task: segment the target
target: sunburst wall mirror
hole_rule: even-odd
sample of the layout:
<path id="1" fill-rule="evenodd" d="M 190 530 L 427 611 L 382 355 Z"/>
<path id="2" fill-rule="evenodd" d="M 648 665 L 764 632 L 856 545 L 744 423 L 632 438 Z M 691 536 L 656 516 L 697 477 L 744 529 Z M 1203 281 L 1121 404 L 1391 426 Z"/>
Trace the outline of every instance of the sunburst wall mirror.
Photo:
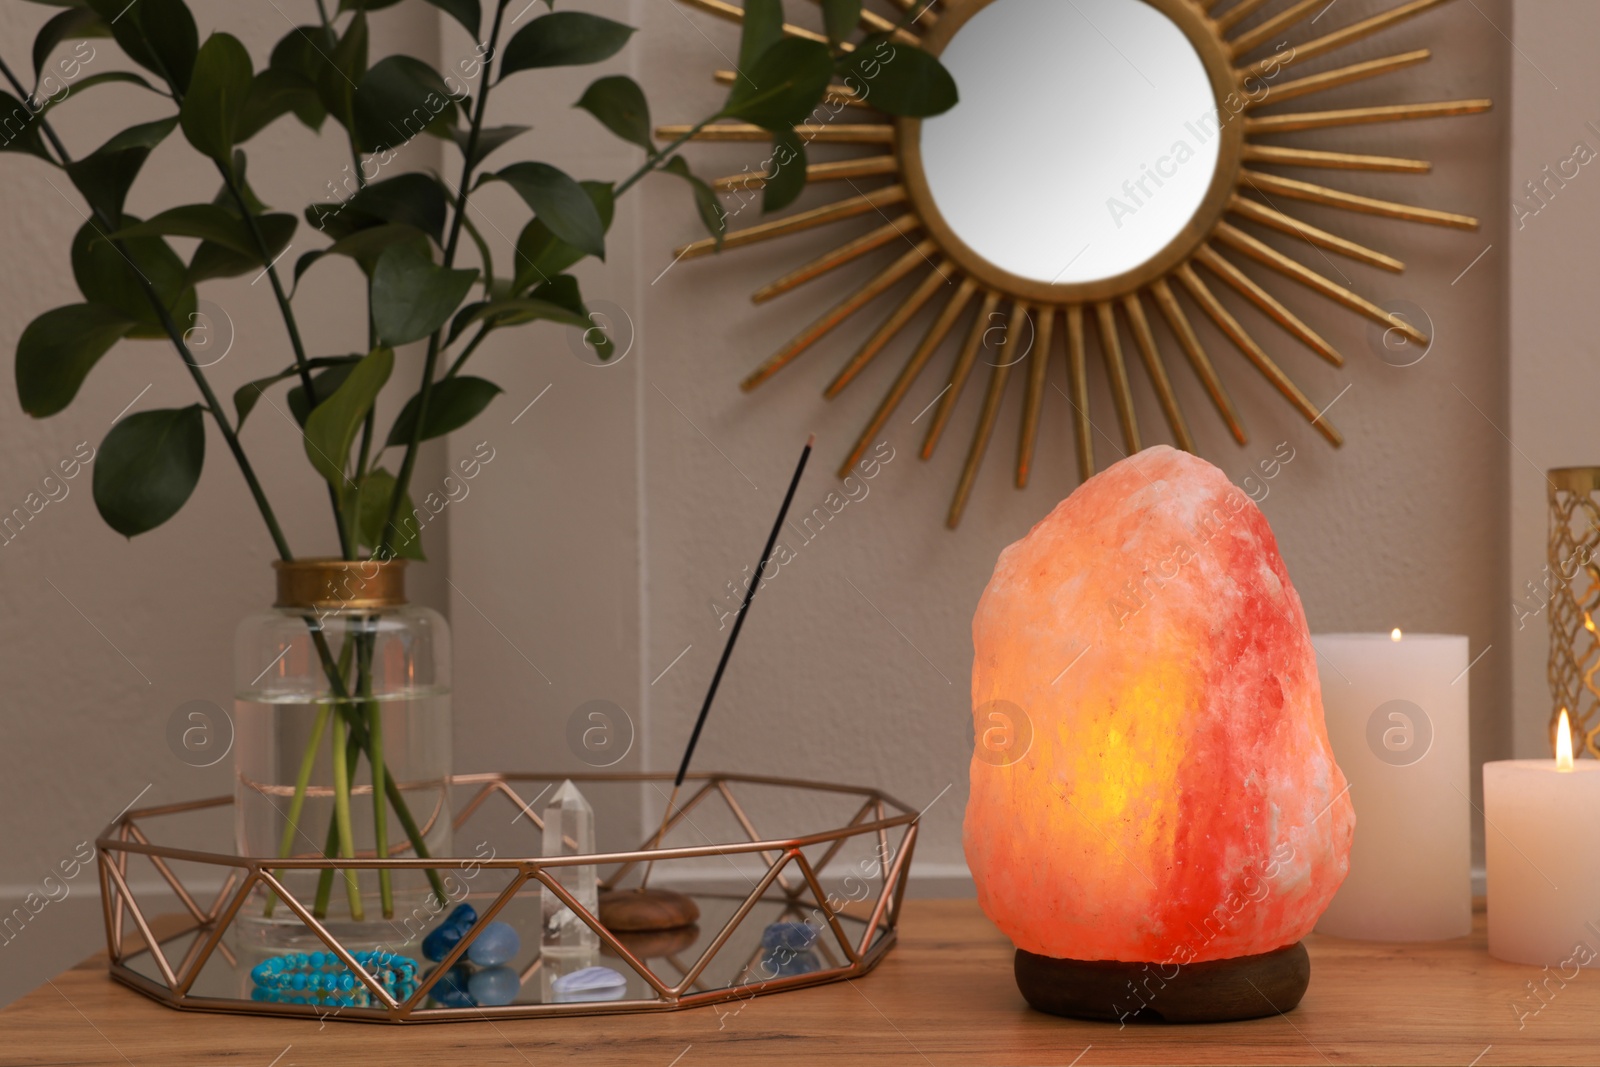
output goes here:
<path id="1" fill-rule="evenodd" d="M 767 381 L 849 318 L 881 303 L 885 316 L 824 390 L 832 399 L 931 305 L 931 321 L 842 465 L 841 476 L 859 460 L 939 351 L 954 350 L 946 382 L 928 422 L 920 454 L 931 457 L 967 384 L 988 374 L 981 412 L 946 520 L 953 529 L 961 518 L 1013 377 L 1023 379 L 1024 399 L 1013 472 L 1019 488 L 1030 479 L 1050 360 L 1064 358 L 1080 478 L 1097 469 L 1089 411 L 1089 365 L 1099 357 L 1127 451 L 1142 447 L 1129 368 L 1135 352 L 1176 447 L 1195 450 L 1172 380 L 1180 354 L 1241 446 L 1247 436 L 1220 369 L 1193 328 L 1198 312 L 1335 447 L 1343 438 L 1271 355 L 1285 338 L 1257 340 L 1226 307 L 1217 292 L 1233 289 L 1298 343 L 1337 367 L 1341 354 L 1254 277 L 1273 271 L 1423 347 L 1429 340 L 1420 328 L 1327 276 L 1317 257 L 1340 256 L 1398 273 L 1400 260 L 1295 217 L 1296 204 L 1322 205 L 1399 221 L 1475 230 L 1473 217 L 1341 191 L 1337 172 L 1427 173 L 1427 160 L 1320 150 L 1280 144 L 1281 134 L 1483 112 L 1486 98 L 1315 110 L 1303 101 L 1324 91 L 1402 71 L 1431 58 L 1422 48 L 1303 73 L 1305 64 L 1365 40 L 1446 1 L 1417 0 L 1350 22 L 1330 0 L 889 0 L 903 12 L 926 6 L 895 38 L 938 55 L 960 88 L 960 103 L 931 119 L 873 118 L 870 87 L 834 86 L 827 106 L 797 132 L 806 143 L 845 145 L 843 158 L 808 165 L 808 180 L 839 185 L 840 199 L 685 246 L 681 259 L 721 252 L 834 224 L 854 227 L 844 242 L 755 292 L 765 302 L 858 260 L 877 259 L 879 271 L 753 370 L 741 384 L 747 391 Z M 701 141 L 767 141 L 768 130 L 721 122 L 699 132 Z M 1296 259 L 1260 239 L 1264 230 L 1293 235 L 1311 254 Z M 760 188 L 760 168 L 714 182 L 721 192 Z M 738 22 L 743 10 L 722 0 L 681 1 Z M 895 22 L 868 10 L 863 25 L 881 31 Z M 1170 331 L 1166 352 L 1151 325 L 1158 314 Z M 686 127 L 664 127 L 661 136 L 681 136 Z"/>

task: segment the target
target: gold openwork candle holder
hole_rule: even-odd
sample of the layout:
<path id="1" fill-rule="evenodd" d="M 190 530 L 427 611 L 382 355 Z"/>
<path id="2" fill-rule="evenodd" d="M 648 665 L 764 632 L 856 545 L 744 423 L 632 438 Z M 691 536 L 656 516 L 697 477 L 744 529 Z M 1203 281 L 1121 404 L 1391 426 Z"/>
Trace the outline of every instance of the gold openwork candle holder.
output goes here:
<path id="1" fill-rule="evenodd" d="M 188 1010 L 400 1024 L 684 1009 L 857 977 L 873 969 L 892 948 L 917 831 L 918 811 L 876 789 L 753 775 L 691 774 L 658 849 L 648 840 L 635 850 L 540 857 L 539 797 L 568 777 L 593 798 L 618 789 L 635 805 L 640 787 L 671 785 L 671 774 L 484 774 L 453 775 L 455 842 L 475 841 L 464 857 L 371 856 L 330 859 L 312 851 L 282 859 L 241 856 L 184 846 L 185 821 L 232 804 L 223 797 L 128 811 L 105 829 L 96 845 L 112 978 L 170 1007 Z M 373 881 L 378 870 L 435 869 L 450 898 L 437 906 L 374 921 L 370 938 L 330 928 L 282 880 L 284 870 L 331 868 Z M 688 890 L 699 908 L 698 923 L 674 930 L 642 932 L 610 929 L 562 886 L 557 868 L 593 865 L 603 890 L 633 888 L 648 863 L 657 878 Z M 304 924 L 304 954 L 354 980 L 331 994 L 255 980 L 251 970 L 282 952 L 253 942 L 239 920 L 269 893 Z M 521 947 L 499 971 L 512 995 L 474 1001 L 476 983 L 452 996 L 444 981 L 454 967 L 464 976 L 484 971 L 467 962 L 472 943 L 492 921 L 513 927 Z M 547 889 L 595 933 L 595 947 L 578 960 L 566 949 L 539 950 Z M 421 942 L 450 909 L 471 903 L 479 918 L 438 963 L 422 958 Z M 558 978 L 608 967 L 622 981 L 606 992 L 564 989 Z M 173 891 L 185 913 L 160 919 L 151 913 L 157 878 Z M 777 823 L 777 834 L 758 831 L 757 823 Z"/>
<path id="2" fill-rule="evenodd" d="M 1567 709 L 1577 749 L 1600 759 L 1600 665 L 1600 623 L 1594 619 L 1600 612 L 1600 467 L 1574 467 L 1548 470 L 1549 531 L 1548 562 L 1541 584 L 1527 588 L 1527 603 L 1518 609 L 1521 617 L 1537 603 L 1543 603 L 1548 613 L 1550 632 L 1548 676 L 1552 699 L 1550 726 L 1552 748 L 1562 708 Z"/>

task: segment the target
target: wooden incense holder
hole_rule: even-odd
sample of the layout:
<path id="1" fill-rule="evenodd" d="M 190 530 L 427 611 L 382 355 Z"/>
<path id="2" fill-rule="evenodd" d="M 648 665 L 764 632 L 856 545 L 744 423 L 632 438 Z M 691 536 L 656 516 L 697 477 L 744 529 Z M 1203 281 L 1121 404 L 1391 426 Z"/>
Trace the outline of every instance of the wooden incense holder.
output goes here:
<path id="1" fill-rule="evenodd" d="M 1017 949 L 1013 971 L 1020 991 L 1031 1006 L 1041 1012 L 1081 1019 L 1126 1022 L 1184 1023 L 1246 1020 L 1286 1013 L 1298 1005 L 1310 982 L 1310 961 L 1304 946 L 1299 942 L 1267 953 L 1231 959 L 1175 964 L 1057 959 Z"/>
<path id="2" fill-rule="evenodd" d="M 689 926 L 697 921 L 701 912 L 692 898 L 671 890 L 652 887 L 641 889 L 617 889 L 601 893 L 599 900 L 599 917 L 603 925 L 613 932 L 639 932 L 671 930 Z"/>

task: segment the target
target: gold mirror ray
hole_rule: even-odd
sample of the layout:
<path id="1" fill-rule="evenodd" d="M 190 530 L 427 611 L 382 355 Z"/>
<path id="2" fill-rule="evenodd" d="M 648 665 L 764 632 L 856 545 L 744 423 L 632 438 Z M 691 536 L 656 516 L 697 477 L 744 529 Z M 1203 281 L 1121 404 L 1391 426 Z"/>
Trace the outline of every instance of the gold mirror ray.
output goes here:
<path id="1" fill-rule="evenodd" d="M 1300 74 L 1298 65 L 1342 50 L 1442 5 L 1446 0 L 1413 0 L 1339 26 L 1323 0 L 1141 0 L 1181 29 L 1201 61 L 1219 111 L 1218 160 L 1198 207 L 1169 242 L 1129 271 L 1062 285 L 1013 274 L 969 247 L 943 215 L 930 190 L 922 147 L 922 120 L 876 116 L 870 98 L 845 85 L 831 86 L 824 105 L 847 122 L 820 113 L 795 130 L 803 142 L 839 146 L 845 157 L 808 163 L 808 182 L 842 183 L 850 195 L 678 249 L 680 258 L 708 255 L 838 224 L 857 227 L 834 247 L 756 291 L 755 302 L 769 301 L 855 261 L 878 260 L 877 272 L 751 372 L 741 386 L 753 390 L 880 297 L 890 301 L 884 316 L 824 390 L 829 399 L 840 394 L 901 334 L 931 314 L 928 326 L 839 468 L 841 478 L 889 422 L 939 351 L 955 351 L 943 389 L 912 421 L 928 420 L 920 456 L 930 459 L 980 361 L 989 367 L 977 422 L 946 519 L 955 528 L 967 506 L 1012 377 L 1024 379 L 1014 482 L 1024 488 L 1041 458 L 1037 451 L 1053 349 L 1064 350 L 1066 389 L 1080 480 L 1096 472 L 1095 435 L 1107 456 L 1138 450 L 1145 436 L 1137 423 L 1125 333 L 1174 445 L 1193 452 L 1194 438 L 1148 308 L 1153 304 L 1183 359 L 1170 366 L 1193 373 L 1236 443 L 1248 442 L 1242 419 L 1179 293 L 1334 447 L 1344 439 L 1266 347 L 1240 323 L 1196 271 L 1196 263 L 1321 360 L 1342 367 L 1343 356 L 1252 274 L 1279 274 L 1332 302 L 1426 346 L 1428 336 L 1359 293 L 1261 240 L 1244 226 L 1303 240 L 1320 258 L 1332 253 L 1391 273 L 1404 271 L 1401 259 L 1296 217 L 1295 203 L 1398 221 L 1474 231 L 1479 221 L 1468 215 L 1372 197 L 1282 174 L 1279 170 L 1427 174 L 1428 160 L 1273 144 L 1283 134 L 1479 114 L 1492 107 L 1486 98 L 1287 111 L 1272 106 L 1358 83 L 1370 84 L 1430 60 L 1431 49 L 1419 48 Z M 885 0 L 895 17 L 864 9 L 861 26 L 939 55 L 974 15 L 998 0 Z M 1120 433 L 1111 437 L 1090 421 L 1090 336 L 1096 342 Z M 742 122 L 705 126 L 694 139 L 707 142 L 764 142 L 771 132 Z M 718 192 L 760 191 L 769 175 L 751 170 L 714 181 Z M 723 0 L 681 0 L 689 6 L 738 23 L 744 10 Z M 1002 322 L 1005 336 L 995 355 L 985 336 Z M 662 138 L 687 134 L 687 126 L 662 126 Z M 996 181 L 1015 187 L 1015 175 L 996 167 Z M 789 34 L 817 39 L 817 31 L 786 25 Z M 728 85 L 736 75 L 721 69 L 713 78 Z"/>

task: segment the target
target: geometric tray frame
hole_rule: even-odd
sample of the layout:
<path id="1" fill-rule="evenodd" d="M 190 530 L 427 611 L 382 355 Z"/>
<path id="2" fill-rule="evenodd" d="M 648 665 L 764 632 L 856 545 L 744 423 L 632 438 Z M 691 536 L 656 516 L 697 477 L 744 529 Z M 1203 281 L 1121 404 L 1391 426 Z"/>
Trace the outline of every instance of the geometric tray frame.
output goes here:
<path id="1" fill-rule="evenodd" d="M 893 946 L 920 813 L 879 790 L 788 778 L 709 773 L 688 775 L 685 783 L 696 787 L 665 827 L 632 851 L 561 857 L 429 858 L 251 858 L 153 843 L 143 824 L 179 813 L 233 804 L 231 795 L 129 811 L 108 826 L 97 841 L 99 878 L 112 978 L 153 999 L 180 1010 L 398 1023 L 667 1011 L 701 1006 L 857 977 L 873 969 Z M 326 869 L 336 864 L 342 870 L 443 868 L 471 863 L 483 868 L 516 871 L 508 885 L 482 913 L 479 921 L 411 996 L 396 1000 L 272 874 L 281 869 Z M 656 995 L 651 999 L 455 1008 L 424 1006 L 429 989 L 466 951 L 477 933 L 530 881 L 549 887 Z M 600 886 L 614 887 L 642 862 L 740 855 L 761 857 L 768 868 L 698 960 L 672 978 L 656 973 L 547 873 L 557 867 L 587 864 L 616 867 Z M 377 1005 L 329 1010 L 314 1006 L 197 996 L 190 989 L 213 951 L 234 959 L 222 936 L 258 884 L 272 890 L 364 984 Z M 824 936 L 815 942 L 832 965 L 812 973 L 750 981 L 710 991 L 695 991 L 696 980 L 722 949 L 743 919 L 775 887 L 788 913 L 800 914 L 807 908 L 830 927 L 839 954 Z M 788 839 L 763 839 L 735 795 L 744 784 L 858 796 L 863 802 L 847 824 Z M 869 834 L 877 839 L 883 880 L 877 899 L 860 902 L 867 916 L 865 933 L 853 943 L 837 921 L 846 911 L 832 908 L 819 880 L 848 840 Z M 457 831 L 495 796 L 503 797 L 542 831 L 542 821 L 516 788 L 522 783 L 570 778 L 576 782 L 668 782 L 672 774 L 620 773 L 483 773 L 451 776 L 452 786 L 479 787 L 453 822 Z M 157 938 L 126 877 L 130 856 L 145 856 L 187 909 L 188 923 Z M 748 840 L 708 845 L 655 849 L 656 840 L 704 802 L 722 802 L 738 822 Z M 205 864 L 227 872 L 210 906 L 202 906 L 168 864 L 169 860 Z M 182 961 L 169 962 L 159 943 L 198 931 Z M 129 961 L 148 951 L 164 981 L 156 981 L 130 967 Z M 800 849 L 824 843 L 829 845 L 814 864 Z M 522 976 L 525 982 L 542 963 L 537 958 Z"/>

